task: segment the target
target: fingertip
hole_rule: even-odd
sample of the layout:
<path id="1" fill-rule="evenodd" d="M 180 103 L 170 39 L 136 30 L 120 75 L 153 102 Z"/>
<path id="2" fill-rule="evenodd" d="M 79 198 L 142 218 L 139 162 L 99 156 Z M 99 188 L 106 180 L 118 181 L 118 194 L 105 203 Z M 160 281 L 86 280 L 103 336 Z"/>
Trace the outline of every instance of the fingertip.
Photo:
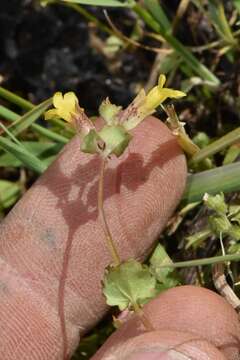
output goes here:
<path id="1" fill-rule="evenodd" d="M 231 306 L 220 296 L 212 291 L 204 288 L 193 286 L 181 286 L 167 290 L 144 306 L 144 313 L 157 331 L 161 331 L 179 332 L 185 334 L 189 334 L 209 343 L 224 355 L 229 360 L 235 360 L 239 358 L 240 352 L 240 326 L 237 314 Z M 120 346 L 127 341 L 137 336 L 148 336 L 145 329 L 136 315 L 135 315 L 110 337 L 102 349 L 100 349 L 96 360 L 100 359 L 108 348 Z"/>
<path id="2" fill-rule="evenodd" d="M 217 349 L 214 345 L 198 336 L 187 332 L 160 330 L 161 331 L 148 332 L 131 338 L 116 345 L 114 344 L 106 349 L 104 353 L 97 353 L 91 360 L 173 360 L 217 360 L 226 360 L 224 354 Z"/>

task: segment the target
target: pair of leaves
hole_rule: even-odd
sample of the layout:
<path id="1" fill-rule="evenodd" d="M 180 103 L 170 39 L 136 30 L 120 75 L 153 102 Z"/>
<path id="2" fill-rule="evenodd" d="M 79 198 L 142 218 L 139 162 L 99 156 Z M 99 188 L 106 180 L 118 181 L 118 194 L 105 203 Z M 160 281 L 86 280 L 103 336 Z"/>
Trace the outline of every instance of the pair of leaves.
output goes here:
<path id="1" fill-rule="evenodd" d="M 179 281 L 175 273 L 174 269 L 166 267 L 165 269 L 160 267 L 164 265 L 171 264 L 171 260 L 168 256 L 163 246 L 159 244 L 155 250 L 150 260 L 150 266 L 144 265 L 133 259 L 131 259 L 114 268 L 108 268 L 107 272 L 104 279 L 104 287 L 103 292 L 106 298 L 108 306 L 118 306 L 121 311 L 128 308 L 129 309 L 134 308 L 136 304 L 141 306 L 153 298 L 160 292 L 166 289 L 178 285 Z"/>

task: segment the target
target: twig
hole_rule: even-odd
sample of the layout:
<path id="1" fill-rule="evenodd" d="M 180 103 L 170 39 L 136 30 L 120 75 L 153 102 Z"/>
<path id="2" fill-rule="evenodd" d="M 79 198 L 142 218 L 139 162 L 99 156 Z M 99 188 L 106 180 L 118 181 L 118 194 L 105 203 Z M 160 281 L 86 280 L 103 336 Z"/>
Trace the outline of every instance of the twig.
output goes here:
<path id="1" fill-rule="evenodd" d="M 116 27 L 113 23 L 108 14 L 106 10 L 103 10 L 104 14 L 109 25 L 112 29 L 114 32 L 116 36 L 130 44 L 136 46 L 134 47 L 139 47 L 145 49 L 145 50 L 157 53 L 162 53 L 167 54 L 172 52 L 172 50 L 163 48 L 153 47 L 146 45 L 140 43 L 130 38 L 125 35 L 119 30 Z"/>
<path id="2" fill-rule="evenodd" d="M 219 292 L 235 310 L 239 315 L 240 317 L 240 300 L 236 295 L 232 289 L 227 282 L 226 277 L 224 273 L 224 265 L 223 263 L 219 263 L 214 265 L 213 266 L 212 271 L 213 281 L 216 288 Z"/>

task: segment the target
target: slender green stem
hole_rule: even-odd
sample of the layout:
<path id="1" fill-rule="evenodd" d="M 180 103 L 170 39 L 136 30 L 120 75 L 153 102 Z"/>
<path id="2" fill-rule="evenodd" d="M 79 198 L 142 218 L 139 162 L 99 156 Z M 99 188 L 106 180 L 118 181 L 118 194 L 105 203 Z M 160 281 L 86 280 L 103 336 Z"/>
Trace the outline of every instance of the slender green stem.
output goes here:
<path id="1" fill-rule="evenodd" d="M 118 266 L 122 263 L 119 256 L 115 245 L 107 222 L 105 213 L 104 208 L 104 174 L 106 162 L 107 160 L 102 158 L 101 162 L 99 178 L 98 195 L 98 211 L 103 223 L 103 228 L 107 245 L 108 248 L 114 262 L 114 266 Z"/>
<path id="2" fill-rule="evenodd" d="M 33 108 L 34 106 L 32 103 L 27 100 L 4 88 L 0 86 L 0 97 L 1 97 L 9 101 L 10 102 L 15 104 L 19 106 L 24 109 L 29 110 Z"/>
<path id="3" fill-rule="evenodd" d="M 172 263 L 167 264 L 158 266 L 157 268 L 177 268 L 190 267 L 199 266 L 208 265 L 225 262 L 230 261 L 240 261 L 240 254 L 238 253 L 239 254 L 228 255 L 212 257 L 201 259 L 185 261 Z"/>
<path id="4" fill-rule="evenodd" d="M 240 141 L 240 127 L 238 127 L 238 128 L 228 133 L 222 137 L 215 141 L 198 152 L 192 157 L 189 163 L 189 165 L 193 165 L 198 163 L 206 158 L 211 156 L 231 145 L 239 141 Z"/>

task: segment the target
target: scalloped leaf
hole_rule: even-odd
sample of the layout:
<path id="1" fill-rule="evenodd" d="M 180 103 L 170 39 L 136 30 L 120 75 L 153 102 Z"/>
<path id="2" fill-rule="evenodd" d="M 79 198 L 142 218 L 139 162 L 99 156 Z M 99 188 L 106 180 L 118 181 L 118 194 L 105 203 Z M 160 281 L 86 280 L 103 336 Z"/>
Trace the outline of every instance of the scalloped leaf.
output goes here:
<path id="1" fill-rule="evenodd" d="M 151 274 L 147 266 L 143 265 L 135 260 L 131 259 L 114 268 L 108 268 L 107 272 L 104 278 L 104 285 L 103 292 L 106 298 L 107 304 L 113 306 L 118 306 L 121 311 L 127 308 L 131 308 L 135 304 L 141 305 L 152 298 L 156 295 L 156 280 Z"/>

